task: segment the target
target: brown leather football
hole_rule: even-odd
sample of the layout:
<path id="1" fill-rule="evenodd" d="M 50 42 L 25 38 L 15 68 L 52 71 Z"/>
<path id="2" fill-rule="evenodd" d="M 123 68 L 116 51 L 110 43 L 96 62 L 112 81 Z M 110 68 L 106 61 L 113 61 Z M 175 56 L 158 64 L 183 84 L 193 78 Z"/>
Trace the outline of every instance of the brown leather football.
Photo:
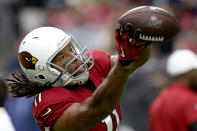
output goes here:
<path id="1" fill-rule="evenodd" d="M 156 42 L 163 42 L 168 39 L 170 39 L 177 34 L 180 30 L 180 26 L 177 20 L 174 15 L 173 15 L 167 11 L 161 8 L 152 6 L 141 6 L 130 10 L 122 15 L 119 20 L 119 22 L 124 28 L 127 23 L 131 23 L 132 25 L 132 32 L 133 32 L 137 29 L 141 29 L 141 33 L 139 37 L 142 40 Z"/>

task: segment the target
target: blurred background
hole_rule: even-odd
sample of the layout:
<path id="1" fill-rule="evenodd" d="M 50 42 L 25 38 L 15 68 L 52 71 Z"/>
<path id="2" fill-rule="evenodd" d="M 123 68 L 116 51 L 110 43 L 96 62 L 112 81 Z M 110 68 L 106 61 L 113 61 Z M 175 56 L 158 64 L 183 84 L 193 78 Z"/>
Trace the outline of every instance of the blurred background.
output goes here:
<path id="1" fill-rule="evenodd" d="M 0 75 L 2 78 L 6 78 L 14 71 L 20 71 L 19 65 L 17 59 L 17 53 L 18 47 L 23 37 L 30 31 L 35 28 L 42 26 L 52 26 L 57 27 L 74 36 L 80 44 L 85 45 L 91 49 L 97 49 L 105 51 L 110 54 L 116 54 L 114 35 L 115 27 L 120 16 L 125 12 L 135 7 L 145 5 L 151 5 L 158 6 L 167 10 L 175 15 L 181 25 L 181 32 L 173 39 L 161 44 L 154 45 L 151 59 L 141 68 L 134 73 L 129 79 L 127 85 L 124 96 L 121 101 L 122 113 L 122 122 L 120 127 L 120 131 L 147 131 L 148 117 L 148 109 L 150 104 L 169 81 L 169 77 L 165 69 L 166 60 L 169 54 L 174 50 L 182 48 L 189 48 L 197 53 L 197 0 L 116 0 L 0 0 Z M 16 130 L 17 131 L 40 131 L 34 120 L 31 111 L 33 98 L 14 98 L 9 96 L 6 102 L 6 109 L 10 116 Z"/>

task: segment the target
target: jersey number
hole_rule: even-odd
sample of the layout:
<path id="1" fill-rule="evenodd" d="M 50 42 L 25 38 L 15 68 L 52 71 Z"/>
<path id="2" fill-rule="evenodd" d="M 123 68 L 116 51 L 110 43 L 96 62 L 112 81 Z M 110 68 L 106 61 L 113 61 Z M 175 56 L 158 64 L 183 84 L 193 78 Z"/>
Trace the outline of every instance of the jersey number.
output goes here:
<path id="1" fill-rule="evenodd" d="M 102 123 L 105 123 L 107 127 L 107 131 L 113 131 L 114 127 L 116 131 L 118 131 L 118 129 L 120 121 L 118 114 L 115 108 L 112 113 L 112 114 L 107 116 L 103 121 L 102 119 Z M 111 115 L 114 115 L 116 120 L 117 121 L 113 121 L 112 116 Z M 117 124 L 116 128 L 115 125 L 112 123 L 114 122 L 118 123 Z"/>

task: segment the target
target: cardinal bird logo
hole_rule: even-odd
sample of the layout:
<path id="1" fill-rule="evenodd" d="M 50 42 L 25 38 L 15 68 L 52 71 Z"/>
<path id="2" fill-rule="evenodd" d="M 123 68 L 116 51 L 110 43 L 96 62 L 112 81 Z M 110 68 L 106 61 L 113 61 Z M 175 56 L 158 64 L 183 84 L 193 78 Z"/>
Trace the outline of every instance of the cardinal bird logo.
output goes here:
<path id="1" fill-rule="evenodd" d="M 27 69 L 35 69 L 35 65 L 38 60 L 38 59 L 34 57 L 28 52 L 24 51 L 24 52 L 19 53 L 19 60 L 23 67 L 25 67 Z"/>

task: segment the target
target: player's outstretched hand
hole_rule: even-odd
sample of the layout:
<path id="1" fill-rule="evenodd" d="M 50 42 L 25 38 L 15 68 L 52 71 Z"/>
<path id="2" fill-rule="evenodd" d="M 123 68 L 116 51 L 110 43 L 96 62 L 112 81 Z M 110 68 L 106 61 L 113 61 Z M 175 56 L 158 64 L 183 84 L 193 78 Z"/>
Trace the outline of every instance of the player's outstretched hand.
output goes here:
<path id="1" fill-rule="evenodd" d="M 116 41 L 116 45 L 118 52 L 118 58 L 120 63 L 124 65 L 128 65 L 129 64 L 133 61 L 137 60 L 139 57 L 139 53 L 140 53 L 142 49 L 146 48 L 147 46 L 151 44 L 151 42 L 147 42 L 143 41 L 140 42 L 139 37 L 141 31 L 142 30 L 138 29 L 134 31 L 132 29 L 132 24 L 128 23 L 125 27 L 124 29 L 121 24 L 117 24 L 115 35 Z M 139 41 L 140 43 L 138 43 Z"/>

